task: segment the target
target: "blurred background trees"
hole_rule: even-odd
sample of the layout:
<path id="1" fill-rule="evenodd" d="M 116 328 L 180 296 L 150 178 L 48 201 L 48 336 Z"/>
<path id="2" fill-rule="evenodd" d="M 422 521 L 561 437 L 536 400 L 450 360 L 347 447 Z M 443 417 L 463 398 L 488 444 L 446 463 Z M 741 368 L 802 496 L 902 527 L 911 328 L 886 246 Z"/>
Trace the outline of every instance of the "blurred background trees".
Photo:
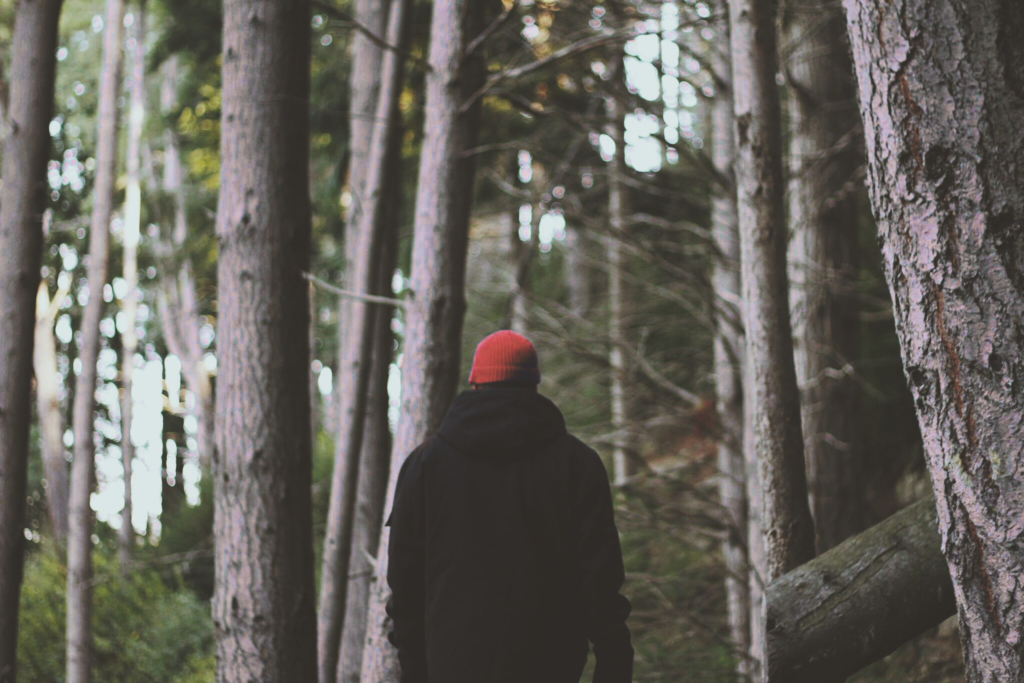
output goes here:
<path id="1" fill-rule="evenodd" d="M 757 669 L 750 648 L 767 574 L 759 546 L 763 486 L 747 476 L 757 472 L 736 203 L 734 77 L 726 3 L 550 0 L 474 2 L 465 27 L 431 20 L 464 4 L 447 0 L 405 2 L 405 28 L 388 28 L 395 0 L 317 1 L 309 6 L 309 159 L 289 174 L 309 177 L 310 242 L 302 300 L 291 290 L 289 305 L 308 311 L 309 366 L 287 345 L 289 360 L 309 381 L 313 569 L 320 598 L 320 676 L 348 683 L 368 669 L 355 628 L 380 645 L 380 595 L 372 597 L 389 470 L 432 428 L 466 375 L 476 341 L 498 327 L 515 327 L 540 350 L 544 392 L 563 409 L 570 429 L 603 453 L 615 486 L 639 681 L 735 681 Z M 71 606 L 93 633 L 69 639 L 92 653 L 76 680 L 214 681 L 214 473 L 243 435 L 213 431 L 227 354 L 257 353 L 257 345 L 225 346 L 222 334 L 229 303 L 216 221 L 225 188 L 221 152 L 225 94 L 221 2 L 150 0 L 111 14 L 101 0 L 82 0 L 64 6 L 57 34 L 53 113 L 33 113 L 48 138 L 40 282 L 26 289 L 35 331 L 35 409 L 28 426 L 24 520 L 14 528 L 25 552 L 17 653 L 20 680 L 63 680 L 66 598 L 91 589 Z M 837 3 L 785 0 L 779 19 L 778 66 L 761 79 L 779 101 L 777 210 L 785 213 L 787 260 L 773 264 L 790 282 L 776 292 L 791 309 L 792 336 L 810 509 L 819 553 L 928 494 L 929 482 L 864 181 L 867 161 L 842 13 Z M 856 681 L 962 681 L 955 625 L 947 622 L 855 676 Z M 15 0 L 0 1 L 4 113 L 15 111 L 18 29 Z M 458 93 L 440 92 L 445 47 L 469 59 Z M 386 60 L 401 68 L 394 105 L 379 106 Z M 67 548 L 66 477 L 73 450 L 79 465 Z M 266 102 L 233 82 L 235 104 L 266 113 Z M 4 166 L 3 216 L 12 210 L 13 162 Z M 392 115 L 393 138 L 371 148 L 382 114 Z M 94 565 L 91 579 L 66 564 L 69 549 Z M 88 276 L 106 257 L 99 235 L 110 228 L 108 274 Z M 252 153 L 247 165 L 278 163 L 269 146 Z M 20 155 L 8 120 L 3 155 Z M 116 60 L 125 60 L 124 80 L 108 74 Z M 341 591 L 370 610 L 330 599 Z"/>

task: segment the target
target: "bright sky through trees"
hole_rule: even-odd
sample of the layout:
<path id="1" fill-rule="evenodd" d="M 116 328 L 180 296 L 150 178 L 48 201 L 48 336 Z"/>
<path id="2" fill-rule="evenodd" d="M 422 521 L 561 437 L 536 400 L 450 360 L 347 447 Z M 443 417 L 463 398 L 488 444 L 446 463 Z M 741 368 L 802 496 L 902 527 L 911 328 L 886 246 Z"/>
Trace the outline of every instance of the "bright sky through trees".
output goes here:
<path id="1" fill-rule="evenodd" d="M 697 91 L 688 79 L 700 77 L 701 65 L 693 58 L 680 55 L 679 35 L 694 30 L 688 26 L 680 27 L 679 10 L 673 2 L 661 2 L 661 18 L 638 22 L 639 36 L 626 42 L 623 48 L 627 87 L 645 100 L 665 105 L 662 118 L 639 108 L 625 115 L 625 161 L 638 172 L 658 172 L 664 163 L 676 164 L 679 154 L 662 143 L 677 144 L 681 136 L 697 148 L 704 146 L 693 111 L 698 103 Z M 180 361 L 169 354 L 162 376 L 154 354 L 143 351 L 133 392 L 135 414 L 132 438 L 137 447 L 137 467 L 132 475 L 133 523 L 137 531 L 159 534 L 161 455 L 160 447 L 162 382 L 169 388 L 181 385 Z M 97 451 L 98 488 L 91 501 L 98 519 L 118 528 L 123 496 L 121 454 L 116 445 Z M 553 208 L 536 221 L 541 252 L 550 252 L 552 243 L 566 239 L 566 220 L 560 208 Z M 62 164 L 52 163 L 48 171 L 50 186 L 79 185 L 85 164 L 77 158 L 77 149 L 67 150 Z M 97 428 L 115 434 L 120 414 L 116 391 L 101 391 L 97 398 L 110 412 L 112 424 L 98 417 Z M 185 494 L 192 504 L 199 498 L 200 468 L 190 457 L 184 462 Z M 314 370 L 320 395 L 329 396 L 333 389 L 333 372 L 328 365 L 315 361 Z M 521 205 L 519 238 L 524 242 L 531 240 L 533 206 Z M 521 150 L 519 180 L 525 184 L 534 179 L 530 152 Z M 616 142 L 603 134 L 596 136 L 603 160 L 611 160 Z M 190 452 L 195 452 L 196 422 L 191 416 L 184 421 Z M 389 382 L 392 403 L 397 406 L 401 372 L 393 366 L 394 381 Z M 102 355 L 100 373 L 116 373 L 116 357 L 111 351 L 108 358 Z M 139 312 L 139 337 L 145 345 L 145 322 L 151 314 L 143 303 Z M 522 36 L 528 40 L 539 40 L 538 26 L 533 22 L 523 25 Z M 59 317 L 56 330 L 58 338 L 70 335 L 70 319 Z M 594 61 L 591 71 L 600 78 L 611 77 L 605 62 Z M 591 24 L 603 29 L 604 10 L 596 6 Z M 178 454 L 176 445 L 170 439 L 167 445 L 170 471 Z M 66 248 L 64 257 L 69 270 L 77 263 L 77 254 Z M 104 320 L 104 334 L 112 336 L 116 327 L 115 319 Z M 84 32 L 71 42 L 87 50 L 88 38 Z M 102 16 L 95 16 L 91 28 L 98 33 L 103 29 Z M 124 293 L 118 290 L 120 277 L 113 279 L 113 295 L 119 300 Z M 64 122 L 58 116 L 50 126 L 58 132 Z M 715 37 L 707 27 L 700 36 L 706 41 Z M 76 83 L 75 95 L 84 95 L 84 86 Z M 117 236 L 121 222 L 115 219 L 112 232 Z M 133 15 L 126 14 L 125 25 L 130 27 Z M 698 12 L 708 12 L 706 6 L 699 2 Z M 68 58 L 66 47 L 57 58 Z M 203 340 L 208 346 L 212 335 Z"/>

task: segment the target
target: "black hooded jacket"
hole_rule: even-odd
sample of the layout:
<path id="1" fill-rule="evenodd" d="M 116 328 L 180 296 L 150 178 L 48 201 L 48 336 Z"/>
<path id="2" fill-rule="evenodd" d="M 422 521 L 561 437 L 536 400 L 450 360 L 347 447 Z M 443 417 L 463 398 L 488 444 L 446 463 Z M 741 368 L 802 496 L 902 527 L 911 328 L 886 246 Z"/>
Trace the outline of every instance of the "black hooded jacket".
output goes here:
<path id="1" fill-rule="evenodd" d="M 386 607 L 394 625 L 388 639 L 398 648 L 403 683 L 578 683 L 585 664 L 590 640 L 597 660 L 593 683 L 630 683 L 633 653 L 625 621 L 631 605 L 619 591 L 625 577 L 607 473 L 598 455 L 566 431 L 563 415 L 551 401 L 529 388 L 487 388 L 462 392 L 453 403 L 436 435 L 427 439 L 408 458 L 400 470 L 392 513 L 387 578 L 393 594 Z"/>

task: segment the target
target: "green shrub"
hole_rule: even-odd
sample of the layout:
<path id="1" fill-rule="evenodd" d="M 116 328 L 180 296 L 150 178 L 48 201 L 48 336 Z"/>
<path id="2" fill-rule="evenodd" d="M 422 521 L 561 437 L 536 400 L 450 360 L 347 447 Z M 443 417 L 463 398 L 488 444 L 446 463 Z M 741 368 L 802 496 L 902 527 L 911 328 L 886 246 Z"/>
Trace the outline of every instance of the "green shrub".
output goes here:
<path id="1" fill-rule="evenodd" d="M 93 628 L 92 679 L 98 681 L 119 683 L 126 682 L 196 683 L 214 680 L 212 651 L 213 637 L 208 605 L 201 602 L 178 580 L 176 585 L 169 585 L 152 569 L 140 569 L 121 576 L 111 550 L 101 546 L 94 551 Z M 65 596 L 67 573 L 63 561 L 51 547 L 45 547 L 27 557 L 20 607 L 18 654 L 19 680 L 44 683 L 64 681 L 65 673 Z"/>

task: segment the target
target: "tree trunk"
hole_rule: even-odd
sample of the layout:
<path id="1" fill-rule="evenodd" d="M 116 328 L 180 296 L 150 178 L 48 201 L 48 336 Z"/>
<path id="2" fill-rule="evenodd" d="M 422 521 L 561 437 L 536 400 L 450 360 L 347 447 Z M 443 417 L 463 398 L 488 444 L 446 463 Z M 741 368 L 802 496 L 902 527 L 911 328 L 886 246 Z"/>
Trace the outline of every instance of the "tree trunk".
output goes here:
<path id="1" fill-rule="evenodd" d="M 14 682 L 15 676 L 18 614 L 23 563 L 25 504 L 31 398 L 33 341 L 35 322 L 35 302 L 43 242 L 41 223 L 45 204 L 46 166 L 50 148 L 48 127 L 53 111 L 55 57 L 61 0 L 39 0 L 18 3 L 12 46 L 9 118 L 2 122 L 7 134 L 4 143 L 2 193 L 0 197 L 0 683 Z"/>
<path id="2" fill-rule="evenodd" d="M 346 213 L 345 255 L 344 278 L 346 288 L 354 289 L 353 270 L 360 257 L 358 236 L 349 231 L 355 223 L 351 214 L 364 210 L 365 197 L 364 192 L 367 163 L 380 86 L 379 73 L 383 52 L 379 44 L 371 40 L 361 31 L 353 31 L 351 47 L 351 69 L 349 83 L 348 189 L 351 197 Z M 355 21 L 377 36 L 383 36 L 387 29 L 389 0 L 354 0 Z M 339 300 L 339 366 L 334 378 L 332 398 L 337 401 L 347 390 L 343 384 L 351 379 L 344 370 L 345 362 L 343 357 L 351 310 L 355 302 L 344 297 Z M 340 406 L 335 405 L 331 422 L 336 432 L 335 441 L 340 443 L 342 426 L 338 420 Z M 319 652 L 319 665 L 322 671 L 329 663 L 325 658 L 325 652 L 321 641 Z M 326 653 L 336 659 L 337 654 L 333 647 Z M 325 625 L 321 616 L 319 626 L 321 634 Z M 321 683 L 332 680 L 326 677 Z"/>
<path id="3" fill-rule="evenodd" d="M 770 0 L 736 0 L 730 7 L 730 37 L 737 155 L 735 165 L 747 360 L 745 391 L 748 454 L 749 556 L 751 567 L 751 654 L 754 680 L 763 676 L 765 616 L 761 586 L 814 556 L 814 533 L 807 498 L 798 389 L 795 374 L 789 314 L 786 269 L 786 227 L 784 223 L 779 103 L 776 87 L 775 3 Z"/>
<path id="4" fill-rule="evenodd" d="M 1024 515 L 1024 457 L 1021 435 L 1024 424 L 1024 396 L 1019 387 L 1024 349 L 1019 327 L 1024 317 L 1024 175 L 1024 49 L 1019 39 L 1024 26 L 1024 5 L 1003 0 L 973 2 L 969 12 L 949 1 L 898 0 L 886 5 L 849 0 L 845 4 L 858 81 L 866 140 L 870 190 L 907 378 L 914 400 L 936 498 L 939 528 L 955 591 L 967 677 L 971 682 L 1024 681 Z"/>
<path id="5" fill-rule="evenodd" d="M 45 280 L 40 283 L 37 298 L 33 364 L 36 380 L 37 409 L 41 436 L 41 451 L 46 480 L 46 497 L 49 520 L 54 539 L 59 546 L 64 546 L 67 536 L 68 514 L 68 477 L 63 440 L 64 428 L 59 395 L 56 345 L 54 331 L 55 318 L 61 303 L 67 295 L 71 279 L 69 276 L 64 286 L 59 288 L 51 302 Z"/>
<path id="6" fill-rule="evenodd" d="M 376 305 L 353 300 L 348 303 L 340 360 L 339 429 L 324 550 L 318 631 L 320 647 L 319 662 L 321 683 L 337 680 L 342 627 L 345 616 L 357 503 L 360 459 L 364 452 L 363 439 L 366 422 L 376 316 L 384 315 Z M 381 267 L 381 253 L 387 230 L 383 218 L 387 213 L 384 201 L 398 199 L 390 187 L 399 181 L 393 174 L 395 154 L 399 143 L 399 101 L 404 73 L 404 60 L 395 50 L 383 54 L 377 100 L 362 182 L 362 201 L 354 205 L 348 216 L 347 241 L 356 243 L 348 274 L 350 285 L 355 291 L 371 294 L 378 289 Z M 409 0 L 391 0 L 386 40 L 390 44 L 401 45 Z M 346 670 L 356 666 L 351 660 L 339 667 Z"/>
<path id="7" fill-rule="evenodd" d="M 341 638 L 338 681 L 345 683 L 360 683 L 363 649 L 366 637 L 368 603 L 373 584 L 374 570 L 372 558 L 376 556 L 383 516 L 391 449 L 391 439 L 387 385 L 394 348 L 394 336 L 391 329 L 393 307 L 380 306 L 376 313 L 372 365 L 367 399 L 367 416 L 360 463 L 353 534 L 349 558 L 349 570 L 344 619 Z M 384 225 L 388 232 L 385 239 L 376 294 L 387 295 L 391 292 L 391 279 L 397 264 L 397 233 L 398 183 L 389 182 L 384 190 L 394 197 L 384 207 L 391 215 L 385 219 Z M 393 154 L 393 164 L 399 160 L 399 154 Z M 394 152 L 401 152 L 396 144 Z"/>
<path id="8" fill-rule="evenodd" d="M 74 449 L 70 484 L 67 598 L 67 683 L 87 683 L 90 679 L 91 636 L 92 527 L 93 518 L 90 499 L 94 477 L 94 423 L 97 362 L 101 342 L 99 327 L 104 310 L 103 290 L 106 283 L 109 257 L 109 224 L 111 220 L 116 166 L 118 121 L 117 98 L 120 88 L 121 46 L 124 0 L 107 0 L 104 24 L 103 59 L 100 76 L 94 200 L 90 226 L 89 261 L 87 272 L 89 294 L 82 318 L 81 372 L 77 379 L 73 415 Z"/>
<path id="9" fill-rule="evenodd" d="M 753 387 L 748 399 L 752 402 L 753 426 L 759 462 L 767 576 L 767 582 L 814 557 L 814 533 L 807 498 L 798 389 L 796 381 L 790 325 L 786 268 L 786 227 L 784 217 L 779 103 L 776 83 L 775 4 L 772 0 L 737 0 L 731 7 L 730 18 L 737 153 L 735 165 L 744 299 L 746 303 L 746 342 L 752 365 Z"/>
<path id="10" fill-rule="evenodd" d="M 605 134 L 614 140 L 615 151 L 607 166 L 608 180 L 608 207 L 609 233 L 606 237 L 606 256 L 608 264 L 609 334 L 610 347 L 609 356 L 612 430 L 615 435 L 612 457 L 614 485 L 622 485 L 636 469 L 633 464 L 633 442 L 630 431 L 627 390 L 628 372 L 623 347 L 626 343 L 623 320 L 628 306 L 624 270 L 629 262 L 624 254 L 621 242 L 624 238 L 626 190 L 621 176 L 626 173 L 622 130 L 624 113 L 622 105 L 614 95 L 607 100 Z"/>
<path id="11" fill-rule="evenodd" d="M 532 204 L 530 232 L 530 239 L 526 244 L 522 243 L 518 235 L 519 231 L 518 221 L 514 228 L 512 239 L 519 242 L 518 249 L 514 254 L 515 260 L 515 271 L 513 275 L 512 292 L 507 308 L 508 329 L 525 336 L 527 332 L 527 305 L 526 297 L 529 292 L 529 279 L 532 265 L 540 248 L 539 231 L 539 223 L 542 212 L 548 208 L 543 202 Z"/>
<path id="12" fill-rule="evenodd" d="M 185 498 L 181 476 L 183 464 L 183 418 L 169 410 L 163 410 L 161 417 L 162 429 L 160 442 L 161 458 L 160 474 L 161 478 L 161 518 L 172 519 L 181 509 L 185 502 Z M 172 464 L 167 442 L 174 442 L 175 458 Z"/>
<path id="13" fill-rule="evenodd" d="M 955 602 L 949 572 L 941 551 L 934 501 L 929 498 L 914 504 L 771 583 L 767 590 L 769 680 L 790 683 L 817 683 L 830 680 L 839 682 L 954 614 Z"/>
<path id="14" fill-rule="evenodd" d="M 316 451 L 318 434 L 321 426 L 320 400 L 317 376 L 313 368 L 315 360 L 309 366 L 309 400 L 311 421 L 310 428 L 312 449 Z M 311 280 L 307 285 L 307 303 L 309 311 L 309 353 L 311 360 L 316 358 L 317 323 L 316 286 Z"/>
<path id="15" fill-rule="evenodd" d="M 532 180 L 534 189 L 531 213 L 530 240 L 524 245 L 519 236 L 518 202 L 511 215 L 510 226 L 511 256 L 515 263 L 515 269 L 511 295 L 507 310 L 508 329 L 525 336 L 527 329 L 527 296 L 530 290 L 529 278 L 541 246 L 539 237 L 541 220 L 548 214 L 556 197 L 556 189 L 564 182 L 564 178 L 571 168 L 579 151 L 587 141 L 587 136 L 581 133 L 569 147 L 559 164 L 550 175 L 541 167 L 534 170 Z M 598 99 L 594 98 L 588 107 L 587 116 L 593 116 Z M 517 158 L 514 167 L 515 172 L 514 179 L 518 178 L 519 163 Z"/>
<path id="16" fill-rule="evenodd" d="M 372 151 L 371 142 L 382 80 L 381 76 L 382 60 L 386 53 L 381 47 L 360 31 L 353 31 L 351 49 L 352 68 L 349 85 L 350 96 L 349 111 L 349 189 L 352 194 L 350 209 L 358 212 L 365 209 L 367 199 L 365 193 L 367 189 L 365 181 Z M 388 29 L 390 0 L 354 0 L 356 20 L 372 34 L 383 37 Z M 346 231 L 346 245 L 352 248 L 346 268 L 346 278 L 354 259 L 359 259 L 355 248 L 357 240 L 349 240 L 349 235 Z"/>
<path id="17" fill-rule="evenodd" d="M 754 363 L 750 347 L 744 342 L 743 385 L 743 450 L 747 504 L 747 558 L 749 569 L 748 583 L 750 606 L 749 628 L 750 632 L 750 647 L 747 666 L 749 679 L 754 682 L 762 680 L 762 676 L 766 635 L 764 592 L 768 575 L 764 528 L 762 521 L 764 492 L 762 488 L 757 438 L 755 432 L 755 420 L 753 400 L 747 400 L 754 392 Z M 745 321 L 747 316 L 748 301 L 744 298 L 741 302 Z"/>
<path id="18" fill-rule="evenodd" d="M 579 228 L 567 224 L 566 228 L 564 273 L 568 291 L 570 308 L 575 317 L 585 317 L 590 308 L 591 300 L 591 283 L 589 267 L 588 244 Z"/>
<path id="19" fill-rule="evenodd" d="M 218 681 L 313 681 L 316 677 L 316 637 L 311 498 L 311 443 L 309 391 L 309 311 L 304 273 L 309 268 L 311 223 L 309 185 L 310 9 L 306 0 L 228 0 L 224 3 L 223 94 L 220 189 L 217 226 L 219 244 L 218 397 L 216 406 L 215 495 L 215 584 L 212 608 L 216 646 Z"/>
<path id="20" fill-rule="evenodd" d="M 850 364 L 858 355 L 858 312 L 855 291 L 857 275 L 857 210 L 854 193 L 847 187 L 858 165 L 852 75 L 841 7 L 818 0 L 791 0 L 787 7 L 787 47 L 792 50 L 785 66 L 790 84 L 790 145 L 789 216 L 793 234 L 789 249 L 791 309 L 796 373 L 802 392 L 802 420 L 810 508 L 814 520 L 817 552 L 823 552 L 863 529 L 865 522 L 864 470 L 859 435 L 858 391 Z"/>
<path id="21" fill-rule="evenodd" d="M 161 313 L 165 337 L 170 351 L 182 361 L 182 371 L 186 384 L 195 396 L 195 416 L 197 420 L 197 448 L 202 472 L 211 472 L 214 443 L 214 416 L 212 387 L 209 374 L 204 362 L 200 335 L 201 317 L 191 261 L 185 257 L 176 274 L 163 277 L 161 281 L 162 298 Z M 164 260 L 166 270 L 172 271 L 171 253 L 183 254 L 187 236 L 187 224 L 178 139 L 176 132 L 170 127 L 164 130 L 164 165 L 163 190 L 173 198 L 174 208 L 172 215 L 170 245 L 161 248 L 169 253 Z M 165 116 L 170 115 L 177 106 L 177 85 L 178 81 L 177 58 L 173 56 L 164 63 L 161 87 L 161 109 Z"/>
<path id="22" fill-rule="evenodd" d="M 743 448 L 743 372 L 744 342 L 739 304 L 741 291 L 739 241 L 736 208 L 735 187 L 732 180 L 735 149 L 733 134 L 733 103 L 728 82 L 732 74 L 728 48 L 728 6 L 725 0 L 719 0 L 715 6 L 720 18 L 716 26 L 719 41 L 713 51 L 713 68 L 718 79 L 718 87 L 712 113 L 713 161 L 716 170 L 728 184 L 719 188 L 712 201 L 712 224 L 719 257 L 715 262 L 712 279 L 716 326 L 714 346 L 716 401 L 721 433 L 718 449 L 721 503 L 727 516 L 727 536 L 723 542 L 726 577 L 727 613 L 731 639 L 741 658 L 738 664 L 738 673 L 742 678 L 747 672 L 746 654 L 750 646 L 750 603 L 747 554 L 747 505 Z"/>
<path id="23" fill-rule="evenodd" d="M 464 54 L 464 47 L 482 30 L 487 5 L 466 0 L 436 0 L 433 7 L 429 60 L 432 70 L 427 73 L 426 117 L 417 191 L 411 273 L 411 298 L 407 299 L 401 394 L 402 410 L 393 449 L 385 509 L 391 508 L 398 472 L 407 455 L 439 424 L 454 395 L 458 381 L 461 334 L 465 309 L 465 278 L 468 231 L 475 172 L 475 156 L 463 157 L 462 152 L 474 146 L 480 124 L 480 104 L 478 99 L 463 111 L 459 109 L 483 83 L 484 67 L 480 53 Z M 379 544 L 374 587 L 370 600 L 361 680 L 365 683 L 383 683 L 398 681 L 398 660 L 386 637 L 391 626 L 383 608 L 389 596 L 387 581 L 389 527 L 383 527 Z"/>
<path id="24" fill-rule="evenodd" d="M 2 156 L 3 144 L 6 137 L 6 124 L 9 106 L 10 85 L 6 76 L 5 69 L 5 64 L 0 59 L 0 122 L 4 122 L 0 126 L 0 156 Z"/>
<path id="25" fill-rule="evenodd" d="M 123 354 L 122 361 L 122 388 L 121 405 L 122 427 L 122 459 L 124 475 L 124 506 L 121 513 L 122 524 L 119 534 L 118 555 L 122 571 L 126 569 L 131 557 L 135 541 L 135 535 L 131 520 L 132 512 L 131 481 L 134 446 L 131 436 L 133 400 L 132 396 L 134 361 L 138 340 L 135 330 L 139 295 L 137 258 L 141 224 L 140 151 L 145 112 L 145 0 L 139 0 L 134 13 L 133 31 L 129 46 L 131 52 L 130 101 L 126 166 L 127 174 L 123 244 L 123 276 L 127 286 L 123 307 L 124 328 L 121 333 Z"/>

